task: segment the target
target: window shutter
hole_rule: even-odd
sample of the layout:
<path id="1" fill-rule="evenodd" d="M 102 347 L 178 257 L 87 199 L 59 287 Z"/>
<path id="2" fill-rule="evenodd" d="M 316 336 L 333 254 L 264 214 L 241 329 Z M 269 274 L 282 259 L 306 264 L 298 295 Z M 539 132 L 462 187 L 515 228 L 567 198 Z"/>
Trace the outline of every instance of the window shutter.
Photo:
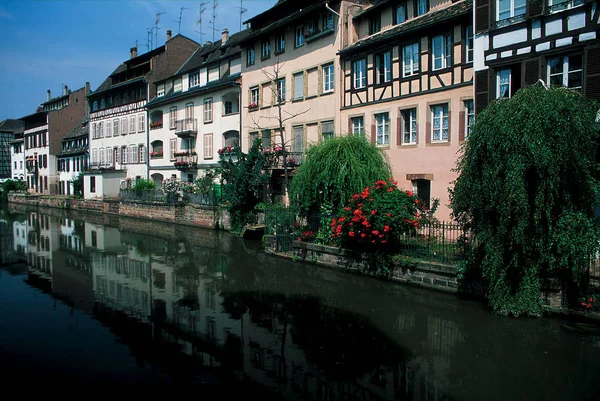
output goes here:
<path id="1" fill-rule="evenodd" d="M 402 118 L 397 116 L 396 138 L 397 139 L 396 144 L 396 145 L 400 146 L 402 144 L 401 139 L 402 141 Z"/>
<path id="2" fill-rule="evenodd" d="M 486 70 L 476 72 L 475 81 L 475 105 L 476 113 L 480 112 L 486 107 L 489 102 L 489 72 L 490 71 Z"/>
<path id="3" fill-rule="evenodd" d="M 585 49 L 585 63 L 584 94 L 586 97 L 594 99 L 600 102 L 600 46 L 592 46 Z"/>
<path id="4" fill-rule="evenodd" d="M 461 142 L 465 140 L 465 113 L 464 111 L 460 111 L 459 114 L 459 142 Z"/>
<path id="5" fill-rule="evenodd" d="M 528 3 L 528 7 L 527 11 L 528 17 L 533 18 L 540 16 L 543 12 L 543 11 L 545 0 L 530 0 Z"/>
<path id="6" fill-rule="evenodd" d="M 352 134 L 353 133 L 352 120 L 351 118 L 348 118 L 348 134 Z"/>
<path id="7" fill-rule="evenodd" d="M 475 32 L 478 33 L 488 31 L 490 27 L 490 10 L 491 0 L 483 0 L 481 1 L 477 1 L 477 4 L 475 12 Z"/>
<path id="8" fill-rule="evenodd" d="M 419 125 L 417 121 L 416 128 L 416 144 L 420 143 L 419 142 Z"/>
<path id="9" fill-rule="evenodd" d="M 540 73 L 540 57 L 529 59 L 524 61 L 523 66 L 524 70 L 523 79 L 524 80 L 523 85 L 525 87 L 533 85 L 541 78 Z"/>
<path id="10" fill-rule="evenodd" d="M 426 131 L 425 136 L 426 144 L 432 143 L 431 142 L 431 123 L 429 120 L 426 124 Z"/>
<path id="11" fill-rule="evenodd" d="M 375 124 L 372 124 L 371 127 L 371 141 L 374 143 L 376 143 L 376 128 Z"/>
<path id="12" fill-rule="evenodd" d="M 448 142 L 452 142 L 452 128 L 451 130 L 452 125 L 451 112 L 452 111 L 448 110 Z"/>

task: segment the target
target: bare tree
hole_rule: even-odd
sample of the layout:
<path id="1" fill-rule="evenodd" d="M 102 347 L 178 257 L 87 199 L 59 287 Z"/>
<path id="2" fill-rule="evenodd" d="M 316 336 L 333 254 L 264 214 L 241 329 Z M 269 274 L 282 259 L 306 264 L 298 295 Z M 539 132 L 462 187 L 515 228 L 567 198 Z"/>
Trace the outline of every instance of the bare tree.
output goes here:
<path id="1" fill-rule="evenodd" d="M 274 105 L 277 109 L 277 116 L 259 116 L 257 121 L 252 114 L 251 118 L 255 128 L 262 131 L 265 127 L 261 126 L 262 119 L 275 120 L 278 127 L 283 156 L 282 162 L 284 171 L 284 190 L 286 203 L 290 201 L 288 200 L 289 188 L 289 174 L 288 161 L 284 131 L 284 127 L 286 122 L 306 113 L 311 110 L 309 108 L 296 113 L 291 113 L 284 108 L 287 95 L 287 86 L 284 82 L 283 86 L 279 83 L 282 69 L 285 63 L 280 63 L 278 58 L 276 63 L 272 67 L 272 71 L 262 67 L 261 70 L 270 83 L 269 87 L 271 91 L 274 101 Z M 293 141 L 293 137 L 288 141 Z"/>

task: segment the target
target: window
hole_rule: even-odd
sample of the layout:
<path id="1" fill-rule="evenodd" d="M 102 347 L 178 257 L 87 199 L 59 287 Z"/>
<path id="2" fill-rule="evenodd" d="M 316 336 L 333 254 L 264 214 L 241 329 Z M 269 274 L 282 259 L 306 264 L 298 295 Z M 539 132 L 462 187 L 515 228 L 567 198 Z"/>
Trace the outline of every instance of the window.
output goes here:
<path id="1" fill-rule="evenodd" d="M 262 135 L 261 139 L 263 147 L 271 147 L 272 143 L 271 136 L 271 130 L 269 129 L 263 129 L 261 133 Z"/>
<path id="2" fill-rule="evenodd" d="M 276 54 L 281 53 L 285 51 L 285 37 L 284 33 L 283 33 L 276 35 L 276 43 L 275 41 L 276 47 L 276 51 L 275 49 Z"/>
<path id="3" fill-rule="evenodd" d="M 193 129 L 193 124 L 192 120 L 194 119 L 194 106 L 193 102 L 192 102 L 185 105 L 184 115 L 185 119 L 186 127 L 185 125 L 185 130 L 189 130 Z"/>
<path id="4" fill-rule="evenodd" d="M 354 61 L 353 66 L 353 73 L 354 89 L 363 89 L 366 85 L 366 59 L 362 59 Z"/>
<path id="5" fill-rule="evenodd" d="M 286 92 L 286 83 L 285 78 L 281 78 L 283 79 L 278 79 L 276 83 L 276 95 L 277 97 L 276 102 L 279 103 L 283 103 L 285 102 Z"/>
<path id="6" fill-rule="evenodd" d="M 427 209 L 431 208 L 430 207 L 430 199 L 431 185 L 431 181 L 424 179 L 418 179 L 412 181 L 414 195 L 420 200 L 421 200 Z"/>
<path id="7" fill-rule="evenodd" d="M 305 42 L 304 33 L 304 25 L 299 25 L 301 26 L 296 27 L 295 34 L 295 48 L 303 46 Z"/>
<path id="8" fill-rule="evenodd" d="M 496 13 L 496 21 L 505 21 L 505 24 L 500 24 L 501 26 L 509 23 L 509 19 L 513 18 L 518 17 L 526 13 L 526 0 L 498 0 L 496 4 L 497 4 Z"/>
<path id="9" fill-rule="evenodd" d="M 113 164 L 113 150 L 110 148 L 106 148 L 106 163 L 108 166 L 112 166 Z"/>
<path id="10" fill-rule="evenodd" d="M 402 3 L 404 4 L 400 4 L 395 7 L 394 18 L 394 24 L 399 24 L 407 20 L 407 11 L 406 4 Z"/>
<path id="11" fill-rule="evenodd" d="M 303 99 L 304 97 L 304 73 L 302 72 L 300 73 L 294 74 L 293 99 L 297 100 L 298 99 Z"/>
<path id="12" fill-rule="evenodd" d="M 326 121 L 321 123 L 321 130 L 322 138 L 324 139 L 328 139 L 333 138 L 335 134 L 334 129 L 334 121 Z"/>
<path id="13" fill-rule="evenodd" d="M 113 122 L 113 134 L 114 136 L 118 136 L 119 134 L 119 119 L 114 119 Z"/>
<path id="14" fill-rule="evenodd" d="M 170 160 L 175 160 L 175 154 L 177 147 L 177 139 L 175 138 L 171 139 L 170 138 L 169 146 L 170 144 L 169 148 Z"/>
<path id="15" fill-rule="evenodd" d="M 138 147 L 134 145 L 127 147 L 128 155 L 128 163 L 138 163 Z"/>
<path id="16" fill-rule="evenodd" d="M 333 63 L 323 66 L 323 92 L 325 93 L 334 91 L 334 67 Z"/>
<path id="17" fill-rule="evenodd" d="M 213 134 L 205 134 L 204 137 L 204 159 L 212 159 L 213 157 Z"/>
<path id="18" fill-rule="evenodd" d="M 95 165 L 99 162 L 98 161 L 97 149 L 93 149 L 92 152 L 92 164 Z"/>
<path id="19" fill-rule="evenodd" d="M 437 70 L 450 67 L 452 62 L 451 60 L 452 46 L 452 39 L 451 35 L 441 35 L 435 36 L 432 40 L 433 62 L 433 70 Z"/>
<path id="20" fill-rule="evenodd" d="M 263 40 L 261 43 L 261 57 L 263 60 L 269 58 L 271 49 L 269 40 Z"/>
<path id="21" fill-rule="evenodd" d="M 169 110 L 169 127 L 170 129 L 174 129 L 176 128 L 177 114 L 177 107 L 171 107 Z"/>
<path id="22" fill-rule="evenodd" d="M 583 4 L 583 0 L 548 0 L 548 11 L 551 12 L 556 12 L 572 8 L 580 5 Z"/>
<path id="23" fill-rule="evenodd" d="M 247 51 L 247 66 L 250 66 L 255 64 L 255 52 L 254 48 L 248 48 Z"/>
<path id="24" fill-rule="evenodd" d="M 368 27 L 369 31 L 368 30 L 369 35 L 372 35 L 380 31 L 381 31 L 381 15 L 380 13 L 376 13 L 369 18 L 369 23 Z"/>
<path id="25" fill-rule="evenodd" d="M 128 133 L 127 126 L 127 121 L 128 121 L 126 117 L 122 117 L 124 118 L 121 118 L 121 135 L 125 135 Z"/>
<path id="26" fill-rule="evenodd" d="M 352 134 L 357 135 L 364 135 L 365 132 L 364 127 L 364 118 L 363 116 L 359 116 L 357 117 L 352 117 L 351 120 L 351 128 Z"/>
<path id="27" fill-rule="evenodd" d="M 469 63 L 473 62 L 473 27 L 474 26 L 470 25 L 465 28 L 465 59 L 467 63 Z"/>
<path id="28" fill-rule="evenodd" d="M 163 84 L 157 86 L 157 97 L 161 97 L 165 95 L 165 85 Z"/>
<path id="29" fill-rule="evenodd" d="M 259 106 L 260 96 L 260 91 L 258 87 L 255 87 L 250 89 L 250 103 L 249 107 L 252 108 L 257 107 Z"/>
<path id="30" fill-rule="evenodd" d="M 217 81 L 219 78 L 219 69 L 218 67 L 216 68 L 212 68 L 208 70 L 208 82 L 210 82 Z"/>
<path id="31" fill-rule="evenodd" d="M 551 85 L 562 86 L 573 89 L 581 90 L 583 80 L 582 71 L 582 55 L 571 55 L 569 56 L 564 56 L 547 59 L 548 81 Z"/>
<path id="32" fill-rule="evenodd" d="M 145 149 L 144 145 L 139 145 L 138 149 L 139 153 L 139 163 L 145 163 Z"/>
<path id="33" fill-rule="evenodd" d="M 511 98 L 511 69 L 503 69 L 496 72 L 496 98 Z"/>
<path id="34" fill-rule="evenodd" d="M 189 88 L 200 85 L 199 72 L 197 72 L 189 75 Z"/>
<path id="35" fill-rule="evenodd" d="M 416 0 L 415 15 L 418 16 L 425 14 L 427 12 L 429 7 L 428 0 Z"/>
<path id="36" fill-rule="evenodd" d="M 233 102 L 231 101 L 224 101 L 224 114 L 232 114 L 233 112 Z"/>
<path id="37" fill-rule="evenodd" d="M 464 111 L 465 119 L 464 123 L 465 129 L 465 139 L 469 137 L 471 133 L 474 122 L 475 116 L 474 104 L 473 100 L 466 100 L 468 101 L 464 101 L 464 105 L 465 113 Z"/>
<path id="38" fill-rule="evenodd" d="M 105 126 L 103 122 L 102 122 L 98 124 L 99 136 L 100 138 L 104 138 L 104 126 Z"/>
<path id="39" fill-rule="evenodd" d="M 126 164 L 127 162 L 126 151 L 126 147 L 123 146 L 121 149 L 120 154 L 120 160 L 121 164 Z"/>
<path id="40" fill-rule="evenodd" d="M 213 117 L 212 110 L 212 99 L 205 99 L 204 102 L 204 121 L 205 123 L 212 122 Z"/>
<path id="41" fill-rule="evenodd" d="M 183 91 L 182 90 L 182 79 L 180 78 L 176 79 L 175 78 L 173 85 L 173 90 L 175 93 Z"/>
<path id="42" fill-rule="evenodd" d="M 333 30 L 334 26 L 333 13 L 329 11 L 325 12 L 327 13 L 322 14 L 322 29 L 323 31 L 328 30 Z"/>
<path id="43" fill-rule="evenodd" d="M 132 134 L 136 132 L 136 120 L 135 116 L 130 116 L 129 119 L 129 134 Z"/>
<path id="44" fill-rule="evenodd" d="M 432 117 L 432 142 L 444 142 L 448 141 L 448 129 L 449 125 L 448 116 L 448 104 L 442 105 L 436 105 L 431 107 Z"/>
<path id="45" fill-rule="evenodd" d="M 303 138 L 304 136 L 304 127 L 302 126 L 297 126 L 293 127 L 293 152 L 298 154 L 303 152 L 304 144 Z M 296 161 L 301 161 L 297 159 L 299 155 L 297 156 L 296 157 Z"/>
<path id="46" fill-rule="evenodd" d="M 46 168 L 48 167 L 48 162 L 47 164 L 48 156 L 49 155 L 44 154 L 43 157 L 43 167 Z"/>
<path id="47" fill-rule="evenodd" d="M 417 112 L 416 108 L 404 110 L 401 113 L 403 121 L 402 144 L 405 145 L 417 144 Z"/>
<path id="48" fill-rule="evenodd" d="M 419 72 L 419 60 L 420 62 L 419 43 L 414 43 L 403 47 L 402 51 L 403 73 L 403 77 L 406 77 L 418 74 Z"/>
<path id="49" fill-rule="evenodd" d="M 112 137 L 112 125 L 113 125 L 111 121 L 106 121 L 105 124 L 105 136 L 108 137 Z"/>
<path id="50" fill-rule="evenodd" d="M 94 112 L 98 110 L 98 103 L 97 101 L 93 101 L 92 106 L 92 111 Z"/>
<path id="51" fill-rule="evenodd" d="M 92 139 L 97 139 L 97 137 L 96 124 L 92 124 Z M 31 139 L 31 137 L 28 138 Z M 28 146 L 31 147 L 33 146 Z"/>
<path id="52" fill-rule="evenodd" d="M 381 113 L 375 115 L 376 125 L 376 144 L 379 146 L 384 146 L 389 145 L 389 113 Z"/>
<path id="53" fill-rule="evenodd" d="M 378 84 L 385 83 L 391 81 L 391 53 L 392 52 L 389 51 L 376 55 L 375 59 L 376 63 L 376 83 Z"/>
<path id="54" fill-rule="evenodd" d="M 91 193 L 95 193 L 96 191 L 96 183 L 95 176 L 91 176 L 90 179 L 90 191 Z M 92 231 L 92 234 L 96 234 L 96 232 L 94 231 Z M 95 239 L 95 236 L 93 236 L 93 239 Z"/>
<path id="55" fill-rule="evenodd" d="M 144 132 L 145 130 L 145 114 L 139 114 L 138 117 L 138 132 Z"/>

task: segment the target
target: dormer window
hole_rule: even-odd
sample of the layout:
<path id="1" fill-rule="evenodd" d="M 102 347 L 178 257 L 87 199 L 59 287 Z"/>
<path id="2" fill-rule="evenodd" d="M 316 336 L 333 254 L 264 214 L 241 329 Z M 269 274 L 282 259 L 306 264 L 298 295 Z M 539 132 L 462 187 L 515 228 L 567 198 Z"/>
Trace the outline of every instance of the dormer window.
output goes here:
<path id="1" fill-rule="evenodd" d="M 396 6 L 394 12 L 394 24 L 399 24 L 406 21 L 407 17 L 407 10 L 406 5 L 407 4 L 403 3 Z"/>
<path id="2" fill-rule="evenodd" d="M 305 42 L 304 33 L 304 25 L 299 25 L 301 26 L 296 27 L 295 34 L 295 48 L 303 46 Z"/>
<path id="3" fill-rule="evenodd" d="M 329 12 L 328 12 L 322 15 L 322 27 L 323 31 L 328 30 L 332 30 L 334 27 L 333 17 L 333 13 Z"/>
<path id="4" fill-rule="evenodd" d="M 270 57 L 270 53 L 271 49 L 269 40 L 263 40 L 261 43 L 261 57 L 264 61 L 264 59 L 268 59 Z"/>
<path id="5" fill-rule="evenodd" d="M 526 12 L 526 0 L 499 0 L 496 4 L 496 26 L 499 27 L 507 25 L 511 23 L 520 21 Z"/>
<path id="6" fill-rule="evenodd" d="M 428 12 L 429 8 L 428 0 L 416 0 L 415 3 L 415 16 L 419 16 L 424 14 Z"/>
<path id="7" fill-rule="evenodd" d="M 197 72 L 189 75 L 189 86 L 190 88 L 196 86 L 198 86 L 200 82 L 199 79 L 199 72 Z"/>
<path id="8" fill-rule="evenodd" d="M 219 69 L 217 66 L 216 68 L 212 68 L 208 70 L 208 82 L 210 82 L 217 81 L 219 78 Z"/>
<path id="9" fill-rule="evenodd" d="M 175 79 L 173 84 L 174 86 L 174 91 L 175 93 L 183 91 L 182 90 L 182 82 L 181 78 L 177 78 L 179 79 Z"/>
<path id="10" fill-rule="evenodd" d="M 248 48 L 247 51 L 247 66 L 250 66 L 255 64 L 255 52 L 254 48 Z"/>
<path id="11" fill-rule="evenodd" d="M 285 50 L 285 37 L 284 33 L 283 33 L 276 35 L 276 51 L 275 49 L 276 54 L 283 53 Z"/>
<path id="12" fill-rule="evenodd" d="M 380 31 L 381 31 L 381 15 L 380 13 L 376 13 L 370 17 L 369 20 L 369 35 L 372 35 Z"/>
<path id="13" fill-rule="evenodd" d="M 165 95 L 165 85 L 163 84 L 161 84 L 157 86 L 157 97 L 161 97 Z"/>

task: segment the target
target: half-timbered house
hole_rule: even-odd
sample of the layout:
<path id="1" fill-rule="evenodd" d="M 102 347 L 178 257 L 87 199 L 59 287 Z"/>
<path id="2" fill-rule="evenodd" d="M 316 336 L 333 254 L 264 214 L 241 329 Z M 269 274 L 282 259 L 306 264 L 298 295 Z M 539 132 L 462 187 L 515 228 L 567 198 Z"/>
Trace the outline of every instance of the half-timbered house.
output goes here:
<path id="1" fill-rule="evenodd" d="M 474 113 L 472 92 L 473 58 L 472 2 L 468 0 L 454 2 L 442 0 L 382 1 L 354 15 L 351 28 L 356 41 L 340 51 L 343 76 L 342 82 L 341 121 L 344 130 L 351 134 L 364 134 L 388 153 L 395 178 L 403 188 L 414 191 L 427 204 L 431 205 L 433 198 L 440 199 L 439 217 L 447 218 L 450 212 L 447 205 L 449 187 L 457 175 L 453 171 L 460 146 L 469 133 Z"/>
<path id="2" fill-rule="evenodd" d="M 581 92 L 584 96 L 600 100 L 600 43 L 598 39 L 599 31 L 600 11 L 597 1 L 587 0 L 475 0 L 475 86 L 476 112 L 480 111 L 494 99 L 511 97 L 518 89 L 535 84 L 541 79 L 545 85 L 553 85 L 564 86 Z"/>

